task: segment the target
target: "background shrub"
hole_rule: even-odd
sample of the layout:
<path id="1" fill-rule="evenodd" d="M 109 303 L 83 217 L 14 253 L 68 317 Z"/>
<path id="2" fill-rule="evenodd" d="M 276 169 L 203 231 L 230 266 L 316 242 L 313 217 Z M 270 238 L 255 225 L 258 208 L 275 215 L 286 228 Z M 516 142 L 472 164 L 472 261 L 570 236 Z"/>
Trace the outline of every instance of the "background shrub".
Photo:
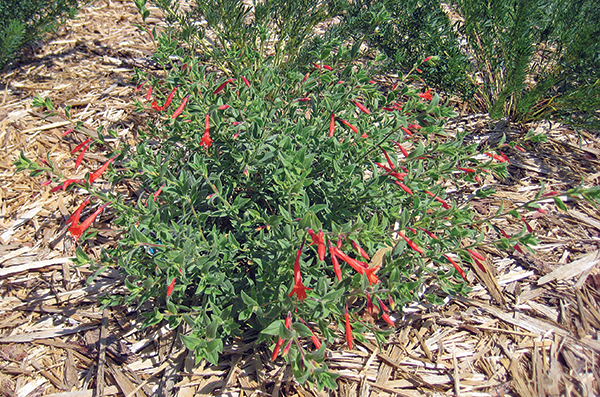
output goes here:
<path id="1" fill-rule="evenodd" d="M 349 3 L 340 17 L 344 22 L 330 28 L 329 35 L 364 43 L 387 54 L 387 61 L 377 66 L 379 70 L 406 73 L 427 56 L 436 55 L 441 58 L 439 62 L 420 66 L 425 80 L 450 94 L 454 94 L 469 102 L 474 109 L 489 113 L 494 118 L 507 117 L 515 122 L 549 118 L 556 118 L 572 124 L 596 128 L 600 127 L 597 110 L 600 105 L 600 34 L 600 3 L 594 0 L 569 1 L 563 0 L 460 0 L 443 3 L 437 0 L 416 1 L 410 0 L 392 0 L 376 2 L 360 0 Z"/>
<path id="2" fill-rule="evenodd" d="M 78 8 L 78 0 L 0 0 L 0 69 L 16 59 L 20 50 L 37 40 L 41 39 L 54 30 L 68 18 L 73 18 Z"/>

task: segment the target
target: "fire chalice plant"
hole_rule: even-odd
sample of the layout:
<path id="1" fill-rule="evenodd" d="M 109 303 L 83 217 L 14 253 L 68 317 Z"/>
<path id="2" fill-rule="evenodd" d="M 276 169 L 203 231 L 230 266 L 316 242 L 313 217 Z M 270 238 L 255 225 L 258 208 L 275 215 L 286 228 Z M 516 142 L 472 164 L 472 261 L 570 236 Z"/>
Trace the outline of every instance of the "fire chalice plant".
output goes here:
<path id="1" fill-rule="evenodd" d="M 226 75 L 210 73 L 188 58 L 163 81 L 147 79 L 149 95 L 140 94 L 138 107 L 154 114 L 138 145 L 130 149 L 121 174 L 113 174 L 113 183 L 125 181 L 146 187 L 146 192 L 122 209 L 116 222 L 124 231 L 117 250 L 111 253 L 127 276 L 128 297 L 112 297 L 113 302 L 154 302 L 154 311 L 145 313 L 147 326 L 167 320 L 173 328 L 185 321 L 191 332 L 181 338 L 199 356 L 216 363 L 223 344 L 249 328 L 261 331 L 259 341 L 273 339 L 272 357 L 286 356 L 299 382 L 309 379 L 323 386 L 336 386 L 323 361 L 325 348 L 332 345 L 337 327 L 345 334 L 349 348 L 370 329 L 382 340 L 385 332 L 360 320 L 361 304 L 369 294 L 381 314 L 382 324 L 394 325 L 389 309 L 411 300 L 428 272 L 437 275 L 449 291 L 464 291 L 464 272 L 458 256 L 467 240 L 471 250 L 482 235 L 467 226 L 454 227 L 474 217 L 466 204 L 448 199 L 445 189 L 472 176 L 460 168 L 504 173 L 505 163 L 493 158 L 477 159 L 475 145 L 442 133 L 443 118 L 453 114 L 432 91 L 399 86 L 387 93 L 358 68 L 331 58 L 310 66 L 307 72 L 283 71 L 266 63 L 256 69 L 232 66 Z"/>
<path id="2" fill-rule="evenodd" d="M 443 119 L 453 114 L 432 91 L 400 85 L 387 93 L 358 68 L 344 63 L 338 58 L 326 58 L 303 73 L 276 68 L 265 61 L 259 68 L 232 67 L 226 75 L 206 71 L 193 59 L 183 59 L 185 67 L 173 69 L 165 80 L 141 80 L 149 86 L 145 95 L 139 90 L 138 107 L 153 115 L 135 147 L 120 147 L 119 173 L 104 165 L 111 183 L 143 187 L 134 197 L 95 191 L 91 173 L 83 185 L 115 210 L 115 223 L 122 231 L 117 248 L 104 252 L 101 265 L 116 264 L 126 275 L 127 293 L 105 297 L 104 304 L 134 304 L 144 309 L 149 301 L 153 309 L 143 311 L 146 327 L 166 321 L 174 328 L 186 323 L 182 341 L 201 358 L 216 364 L 224 345 L 251 329 L 259 332 L 258 342 L 271 341 L 273 359 L 283 356 L 291 365 L 298 382 L 313 381 L 320 387 L 335 387 L 335 378 L 324 362 L 326 348 L 333 345 L 338 331 L 344 334 L 349 349 L 371 331 L 380 342 L 393 328 L 392 311 L 413 299 L 424 281 L 434 276 L 447 294 L 466 292 L 465 276 L 471 265 L 486 270 L 477 247 L 490 240 L 507 249 L 525 246 L 533 240 L 527 229 L 515 236 L 484 235 L 477 226 L 468 202 L 445 192 L 456 184 L 476 183 L 480 173 L 505 174 L 506 158 L 499 151 L 487 150 L 482 154 L 460 134 L 452 137 L 442 131 Z M 19 168 L 39 171 L 37 164 L 23 156 L 17 161 Z M 382 321 L 366 322 L 362 316 L 363 309 Z M 76 261 L 90 260 L 81 249 Z M 84 203 L 72 218 L 81 217 Z M 436 303 L 437 296 L 426 296 Z M 85 220 L 74 232 L 84 228 Z"/>

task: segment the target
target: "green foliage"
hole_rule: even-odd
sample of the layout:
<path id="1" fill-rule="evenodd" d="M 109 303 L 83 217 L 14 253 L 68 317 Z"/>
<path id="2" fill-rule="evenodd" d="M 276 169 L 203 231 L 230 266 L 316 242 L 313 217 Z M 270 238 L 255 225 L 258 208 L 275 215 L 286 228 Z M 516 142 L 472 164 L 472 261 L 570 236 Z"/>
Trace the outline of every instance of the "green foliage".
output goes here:
<path id="1" fill-rule="evenodd" d="M 41 39 L 58 27 L 65 19 L 74 17 L 78 7 L 78 0 L 0 0 L 0 69 L 15 59 L 21 49 L 37 40 Z"/>
<path id="2" fill-rule="evenodd" d="M 372 49 L 377 49 L 387 56 L 385 61 L 375 64 L 376 72 L 396 71 L 403 74 L 413 71 L 416 64 L 422 72 L 422 77 L 429 83 L 451 93 L 461 93 L 465 96 L 469 95 L 472 88 L 465 72 L 465 66 L 468 62 L 468 57 L 461 50 L 457 34 L 438 0 L 387 0 L 381 1 L 359 0 L 349 2 L 344 12 L 340 14 L 342 22 L 331 27 L 327 35 L 360 44 L 365 43 Z M 441 62 L 429 62 L 421 64 L 422 59 L 432 55 L 439 55 Z"/>
<path id="3" fill-rule="evenodd" d="M 343 23 L 331 27 L 329 35 L 360 43 L 364 42 L 387 55 L 387 62 L 376 66 L 382 70 L 394 70 L 405 74 L 420 68 L 426 81 L 451 94 L 456 94 L 483 111 L 487 111 L 495 118 L 508 117 L 515 121 L 554 118 L 574 124 L 596 128 L 600 126 L 597 111 L 600 105 L 600 43 L 597 39 L 600 35 L 600 3 L 594 0 L 571 1 L 565 0 L 460 0 L 443 3 L 437 0 L 417 1 L 388 0 L 377 2 L 358 0 L 350 3 L 342 15 Z M 432 55 L 439 56 L 440 61 L 421 64 L 421 60 Z"/>
<path id="4" fill-rule="evenodd" d="M 118 248 L 109 254 L 127 274 L 126 304 L 152 302 L 153 311 L 144 313 L 147 326 L 167 320 L 173 328 L 185 321 L 192 331 L 183 342 L 199 356 L 215 363 L 223 345 L 249 328 L 262 331 L 259 342 L 273 335 L 292 345 L 286 355 L 298 379 L 326 386 L 335 385 L 323 360 L 324 350 L 313 351 L 298 340 L 312 335 L 297 324 L 305 320 L 327 345 L 333 342 L 332 324 L 344 324 L 344 304 L 349 301 L 364 302 L 366 291 L 387 301 L 390 296 L 399 306 L 413 300 L 424 279 L 435 276 L 448 294 L 465 292 L 458 267 L 454 268 L 444 256 L 482 242 L 485 236 L 471 226 L 473 215 L 467 203 L 450 200 L 445 192 L 447 183 L 475 182 L 473 173 L 458 171 L 459 166 L 505 174 L 505 164 L 489 156 L 478 160 L 475 144 L 466 143 L 463 136 L 449 137 L 441 131 L 442 118 L 454 115 L 435 95 L 429 100 L 420 99 L 418 90 L 403 86 L 384 94 L 362 69 L 353 67 L 345 57 L 332 54 L 322 62 L 333 67 L 315 67 L 307 74 L 279 68 L 271 57 L 255 68 L 232 64 L 227 76 L 210 72 L 194 58 L 181 59 L 186 68 L 173 68 L 166 80 L 149 80 L 158 99 L 150 107 L 161 110 L 149 121 L 147 130 L 140 133 L 140 143 L 128 150 L 119 174 L 113 174 L 112 182 L 144 186 L 147 192 L 134 198 L 110 196 L 118 217 L 115 222 L 123 231 Z M 329 252 L 319 258 L 319 244 L 307 231 L 323 232 L 323 248 L 337 245 L 357 263 L 364 260 L 354 248 L 352 240 L 372 256 L 378 252 L 386 258 L 382 263 L 370 263 L 369 270 L 379 267 L 376 279 L 366 277 L 366 271 L 349 266 L 340 258 L 342 278 L 337 280 Z M 369 329 L 382 340 L 385 333 L 360 321 L 360 305 L 351 307 L 350 318 L 357 338 Z M 162 105 L 168 93 L 173 93 L 173 105 L 189 99 L 180 115 Z M 281 318 L 293 311 L 292 329 L 282 326 Z M 309 290 L 290 296 L 299 279 Z M 397 156 L 395 140 L 410 153 Z M 369 114 L 359 110 L 355 101 L 365 106 Z"/>
<path id="5" fill-rule="evenodd" d="M 444 119 L 455 115 L 434 93 L 403 81 L 387 92 L 376 84 L 364 68 L 354 65 L 362 38 L 353 35 L 348 46 L 326 37 L 312 36 L 312 27 L 328 15 L 338 15 L 341 2 L 300 1 L 294 6 L 274 0 L 255 4 L 254 18 L 240 1 L 197 2 L 190 12 L 182 12 L 168 0 L 156 0 L 168 19 L 169 29 L 151 32 L 159 47 L 156 57 L 167 71 L 163 79 L 137 72 L 136 80 L 148 89 L 145 102 L 140 98 L 136 108 L 151 115 L 134 145 L 115 148 L 116 155 L 82 179 L 64 181 L 49 158 L 33 162 L 23 152 L 15 161 L 16 168 L 33 176 L 49 173 L 58 184 L 51 191 L 79 186 L 104 203 L 83 221 L 78 220 L 88 201 L 84 201 L 74 215 L 68 230 L 76 239 L 95 236 L 86 230 L 108 204 L 113 209 L 120 238 L 113 248 L 103 251 L 99 261 L 79 247 L 73 260 L 98 272 L 116 264 L 125 274 L 126 291 L 106 297 L 103 303 L 152 307 L 142 313 L 145 327 L 167 322 L 171 328 L 187 325 L 181 341 L 200 358 L 216 364 L 225 345 L 249 330 L 259 335 L 257 342 L 273 342 L 273 360 L 283 355 L 299 382 L 309 382 L 320 388 L 336 388 L 335 378 L 325 364 L 325 352 L 341 329 L 349 346 L 371 331 L 380 343 L 390 331 L 363 319 L 377 305 L 383 321 L 394 326 L 383 300 L 394 310 L 419 296 L 424 283 L 434 281 L 445 294 L 456 295 L 468 292 L 465 270 L 480 265 L 475 247 L 486 244 L 510 251 L 538 243 L 521 213 L 539 210 L 535 202 L 551 196 L 561 210 L 567 208 L 557 192 L 541 193 L 532 201 L 476 222 L 469 199 L 452 195 L 449 190 L 482 183 L 481 174 L 505 177 L 507 157 L 498 149 L 507 144 L 502 140 L 497 148 L 480 148 L 463 134 L 449 136 L 442 130 Z M 510 236 L 494 225 L 495 218 L 508 216 L 523 219 L 523 230 Z M 98 129 L 97 135 L 79 144 L 78 163 L 90 145 L 109 144 Z M 571 190 L 567 195 L 598 201 L 599 189 Z M 392 20 L 390 9 L 380 9 L 371 16 L 380 26 Z M 97 188 L 93 181 L 107 175 L 114 191 Z M 49 100 L 36 96 L 34 104 L 53 112 L 55 107 Z M 420 55 L 409 62 L 428 68 L 438 57 L 423 61 Z M 492 188 L 479 188 L 473 200 L 495 194 Z M 436 305 L 444 301 L 438 294 L 428 293 L 424 298 Z M 135 0 L 144 20 L 148 15 L 145 0 Z M 303 56 L 310 57 L 314 64 L 296 65 Z M 408 53 L 396 52 L 393 59 L 401 62 Z M 201 17 L 208 21 L 204 28 L 197 25 Z M 528 135 L 525 139 L 542 140 L 541 136 Z M 391 39 L 380 44 L 393 48 Z M 109 169 L 118 162 L 119 173 Z M 428 39 L 417 45 L 427 49 Z M 426 15 L 438 13 L 431 7 Z M 209 63 L 200 58 L 211 55 Z"/>
<path id="6" fill-rule="evenodd" d="M 158 48 L 155 55 L 160 63 L 173 55 L 196 54 L 218 65 L 234 59 L 231 55 L 236 54 L 235 61 L 248 65 L 258 61 L 257 57 L 272 57 L 277 65 L 293 64 L 304 47 L 316 34 L 314 30 L 316 25 L 336 15 L 340 11 L 339 0 L 298 0 L 291 2 L 275 0 L 253 1 L 253 7 L 248 6 L 241 0 L 195 0 L 189 10 L 182 10 L 177 1 L 167 0 L 154 0 L 153 4 L 161 10 L 167 23 L 166 33 L 158 41 Z M 145 0 L 136 0 L 136 4 L 143 17 L 148 15 Z M 167 44 L 177 42 L 182 45 L 174 48 Z"/>
<path id="7" fill-rule="evenodd" d="M 600 67 L 600 44 L 597 39 L 600 34 L 600 26 L 597 22 L 600 17 L 600 4 L 593 0 L 575 2 L 563 0 L 516 0 L 508 1 L 490 0 L 486 1 L 460 0 L 455 3 L 465 20 L 460 30 L 468 42 L 467 51 L 473 55 L 473 83 L 477 88 L 478 96 L 493 117 L 507 116 L 516 121 L 555 117 L 577 123 L 599 126 L 596 111 L 600 105 L 599 73 Z"/>

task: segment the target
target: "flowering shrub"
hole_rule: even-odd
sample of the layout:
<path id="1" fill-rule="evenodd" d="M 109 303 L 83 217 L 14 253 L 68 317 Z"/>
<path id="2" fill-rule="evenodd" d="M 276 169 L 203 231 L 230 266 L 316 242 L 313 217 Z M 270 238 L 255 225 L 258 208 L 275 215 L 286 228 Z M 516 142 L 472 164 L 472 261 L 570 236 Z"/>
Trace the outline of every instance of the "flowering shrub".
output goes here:
<path id="1" fill-rule="evenodd" d="M 495 119 L 506 117 L 514 121 L 553 119 L 597 130 L 600 125 L 597 110 L 600 105 L 600 85 L 598 78 L 600 67 L 600 43 L 595 39 L 600 33 L 600 25 L 596 22 L 600 16 L 600 3 L 594 0 L 586 0 L 576 3 L 560 0 L 521 0 L 517 1 L 497 0 L 459 0 L 450 2 L 435 0 L 377 1 L 358 0 L 347 3 L 345 11 L 340 14 L 341 23 L 329 25 L 329 35 L 366 43 L 389 56 L 384 64 L 388 70 L 403 73 L 411 68 L 415 61 L 431 54 L 439 55 L 439 62 L 431 62 L 421 67 L 425 80 L 450 94 L 459 96 L 476 109 L 489 113 Z"/>
<path id="2" fill-rule="evenodd" d="M 152 114 L 147 128 L 140 132 L 137 146 L 117 148 L 116 155 L 82 179 L 55 175 L 53 191 L 80 186 L 91 192 L 69 220 L 72 238 L 81 241 L 90 236 L 87 230 L 105 208 L 113 209 L 121 235 L 116 248 L 103 252 L 102 265 L 116 264 L 126 275 L 127 294 L 105 297 L 104 304 L 151 304 L 152 309 L 143 311 L 146 327 L 166 321 L 173 329 L 185 321 L 190 332 L 181 339 L 200 358 L 216 363 L 225 343 L 249 330 L 260 331 L 258 342 L 272 342 L 272 358 L 286 357 L 298 381 L 316 382 L 319 387 L 335 387 L 335 377 L 324 364 L 325 349 L 333 343 L 337 330 L 345 334 L 348 349 L 369 330 L 382 342 L 395 324 L 391 313 L 414 298 L 425 278 L 437 277 L 440 287 L 451 295 L 466 292 L 466 274 L 473 265 L 486 271 L 478 245 L 493 242 L 504 249 L 517 250 L 535 241 L 525 222 L 521 233 L 511 236 L 500 230 L 487 236 L 481 232 L 466 199 L 448 194 L 448 189 L 467 184 L 481 184 L 484 174 L 505 175 L 507 157 L 498 150 L 485 149 L 483 154 L 461 134 L 451 136 L 442 131 L 443 118 L 454 115 L 431 90 L 412 88 L 400 82 L 386 93 L 359 68 L 344 61 L 343 52 L 335 56 L 328 54 L 305 74 L 274 67 L 267 59 L 257 69 L 233 65 L 227 74 L 210 72 L 190 57 L 162 80 L 139 75 L 138 107 Z M 96 189 L 98 179 L 106 176 L 113 185 L 140 186 L 139 193 L 127 196 Z M 48 158 L 41 165 L 22 154 L 15 164 L 36 174 L 57 171 Z M 72 154 L 104 141 L 101 136 L 83 141 Z M 103 202 L 80 222 L 93 196 Z M 79 245 L 76 262 L 92 261 Z M 536 211 L 534 202 L 522 205 L 525 210 Z M 440 302 L 438 295 L 427 295 L 430 302 Z M 488 189 L 479 189 L 478 196 L 493 193 Z M 374 321 L 364 320 L 364 309 Z M 511 215 L 522 216 L 513 208 Z M 111 168 L 118 163 L 119 173 Z"/>
<path id="3" fill-rule="evenodd" d="M 27 0 L 23 1 L 11 0 L 1 0 L 0 5 L 0 70 L 8 64 L 18 58 L 19 53 L 27 46 L 32 44 L 37 40 L 43 39 L 50 33 L 54 32 L 65 21 L 74 17 L 80 5 L 77 0 Z"/>

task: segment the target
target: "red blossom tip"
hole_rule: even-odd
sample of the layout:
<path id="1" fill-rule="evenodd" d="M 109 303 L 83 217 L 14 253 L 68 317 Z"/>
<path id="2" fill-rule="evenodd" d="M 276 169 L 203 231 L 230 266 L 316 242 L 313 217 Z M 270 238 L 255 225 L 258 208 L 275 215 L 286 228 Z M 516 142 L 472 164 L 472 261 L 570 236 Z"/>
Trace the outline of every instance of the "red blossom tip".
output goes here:
<path id="1" fill-rule="evenodd" d="M 167 289 L 167 293 L 166 296 L 167 298 L 170 297 L 174 289 L 176 278 L 173 278 Z"/>

